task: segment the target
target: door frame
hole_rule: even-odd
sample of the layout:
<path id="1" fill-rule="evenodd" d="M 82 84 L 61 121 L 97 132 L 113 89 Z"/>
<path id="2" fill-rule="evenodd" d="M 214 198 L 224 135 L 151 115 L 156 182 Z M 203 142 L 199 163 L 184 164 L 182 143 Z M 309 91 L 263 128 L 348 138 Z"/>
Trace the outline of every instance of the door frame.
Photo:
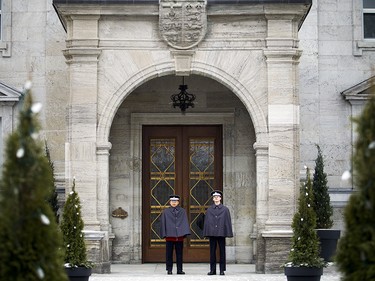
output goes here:
<path id="1" fill-rule="evenodd" d="M 145 125 L 142 127 L 143 135 L 143 150 L 142 173 L 143 177 L 142 196 L 142 213 L 146 215 L 142 219 L 142 224 L 143 230 L 149 226 L 148 230 L 142 232 L 142 258 L 143 262 L 161 262 L 165 261 L 165 243 L 160 244 L 160 242 L 150 247 L 151 231 L 151 221 L 152 207 L 146 202 L 151 202 L 151 190 L 149 189 L 151 181 L 151 165 L 150 160 L 151 154 L 150 147 L 152 139 L 161 139 L 173 142 L 174 146 L 174 159 L 173 170 L 174 178 L 173 183 L 175 190 L 175 194 L 180 195 L 182 200 L 181 205 L 186 211 L 190 227 L 191 226 L 192 210 L 190 201 L 191 184 L 197 179 L 190 179 L 190 171 L 191 167 L 190 156 L 190 140 L 195 139 L 196 141 L 203 140 L 214 140 L 212 144 L 214 155 L 214 163 L 211 167 L 214 176 L 211 185 L 212 190 L 217 189 L 222 190 L 222 174 L 223 170 L 222 161 L 222 141 L 223 137 L 222 132 L 222 125 Z M 193 229 L 191 229 L 192 235 L 187 237 L 184 241 L 183 261 L 188 262 L 209 262 L 209 245 L 207 240 L 205 246 L 191 244 L 190 238 L 193 237 Z M 208 193 L 208 197 L 204 199 L 206 209 L 213 203 Z M 165 202 L 167 207 L 169 206 L 168 202 Z"/>
<path id="2" fill-rule="evenodd" d="M 133 203 L 130 207 L 131 213 L 128 218 L 131 219 L 131 227 L 129 235 L 129 245 L 132 245 L 133 258 L 134 261 L 142 261 L 142 159 L 142 125 L 222 125 L 223 141 L 222 139 L 223 149 L 223 191 L 226 192 L 226 187 L 230 188 L 228 173 L 234 169 L 234 147 L 233 138 L 224 137 L 231 135 L 234 125 L 234 113 L 230 112 L 224 113 L 188 113 L 184 114 L 178 113 L 131 113 L 131 140 L 129 166 L 131 170 L 129 181 L 131 188 L 131 194 L 127 195 L 133 199 Z"/>

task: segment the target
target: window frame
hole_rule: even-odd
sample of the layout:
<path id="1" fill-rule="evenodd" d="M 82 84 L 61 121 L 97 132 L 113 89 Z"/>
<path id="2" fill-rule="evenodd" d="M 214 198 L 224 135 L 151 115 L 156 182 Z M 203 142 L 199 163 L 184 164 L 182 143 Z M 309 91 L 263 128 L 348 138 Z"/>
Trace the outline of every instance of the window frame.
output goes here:
<path id="1" fill-rule="evenodd" d="M 363 51 L 375 51 L 375 39 L 369 38 L 364 39 L 364 13 L 370 10 L 374 10 L 375 14 L 375 9 L 363 9 L 363 1 L 365 0 L 360 1 L 356 0 L 352 0 L 352 4 L 353 10 L 352 8 L 353 38 L 353 56 L 362 56 Z"/>
<path id="2" fill-rule="evenodd" d="M 0 57 L 10 57 L 11 55 L 11 36 L 12 32 L 11 17 L 12 13 L 11 8 L 11 0 L 1 0 L 0 3 L 1 7 L 0 8 L 0 12 L 1 16 L 0 21 L 0 27 L 1 31 L 0 38 Z"/>
<path id="3" fill-rule="evenodd" d="M 363 40 L 371 40 L 375 41 L 375 37 L 371 38 L 365 38 L 365 14 L 374 14 L 375 16 L 375 7 L 373 8 L 366 8 L 363 6 L 363 2 L 366 0 L 362 0 L 362 32 Z"/>
<path id="4" fill-rule="evenodd" d="M 2 40 L 2 26 L 3 28 L 2 21 L 2 0 L 0 0 L 0 40 Z"/>

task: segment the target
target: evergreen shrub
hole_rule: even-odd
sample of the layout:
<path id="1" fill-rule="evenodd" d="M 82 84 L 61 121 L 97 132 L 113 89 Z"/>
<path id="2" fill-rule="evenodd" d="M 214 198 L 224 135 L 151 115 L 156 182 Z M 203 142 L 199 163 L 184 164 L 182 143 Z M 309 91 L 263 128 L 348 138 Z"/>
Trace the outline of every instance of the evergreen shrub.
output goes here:
<path id="1" fill-rule="evenodd" d="M 319 239 L 316 232 L 316 215 L 312 205 L 313 203 L 313 198 L 312 185 L 309 168 L 306 168 L 306 181 L 301 184 L 300 193 L 298 203 L 298 209 L 293 218 L 292 227 L 293 231 L 292 242 L 292 247 L 289 256 L 289 261 L 284 265 L 288 267 L 316 267 L 320 268 L 325 266 L 324 261 L 320 258 L 319 251 Z"/>
<path id="2" fill-rule="evenodd" d="M 313 194 L 314 198 L 313 205 L 316 215 L 316 229 L 328 229 L 332 228 L 333 224 L 332 216 L 333 214 L 333 209 L 331 205 L 329 192 L 328 191 L 328 184 L 327 175 L 324 171 L 324 162 L 321 149 L 317 144 L 318 155 L 315 161 L 315 171 L 313 177 Z"/>
<path id="3" fill-rule="evenodd" d="M 52 210 L 47 200 L 51 195 L 53 177 L 51 169 L 43 149 L 43 145 L 39 138 L 40 125 L 37 119 L 37 115 L 41 108 L 41 103 L 34 103 L 30 92 L 31 81 L 25 85 L 25 92 L 22 100 L 23 104 L 19 116 L 19 122 L 17 128 L 6 141 L 6 152 L 0 184 L 0 280 L 9 281 L 34 281 L 38 280 L 61 281 L 68 280 L 63 265 L 63 257 L 62 238 Z"/>
<path id="4" fill-rule="evenodd" d="M 353 171 L 354 182 L 356 189 L 350 197 L 344 212 L 345 230 L 344 234 L 339 241 L 336 258 L 337 265 L 339 270 L 342 274 L 342 281 L 352 281 L 375 280 L 375 96 L 373 95 L 359 118 L 354 120 L 357 124 L 357 140 L 355 146 L 355 151 L 353 157 Z"/>
<path id="5" fill-rule="evenodd" d="M 65 267 L 84 267 L 91 268 L 92 264 L 87 259 L 86 247 L 85 243 L 83 230 L 84 228 L 84 223 L 81 214 L 81 205 L 80 200 L 78 194 L 75 190 L 75 180 L 73 180 L 72 190 L 69 194 L 65 203 L 62 217 L 61 228 L 65 250 Z"/>

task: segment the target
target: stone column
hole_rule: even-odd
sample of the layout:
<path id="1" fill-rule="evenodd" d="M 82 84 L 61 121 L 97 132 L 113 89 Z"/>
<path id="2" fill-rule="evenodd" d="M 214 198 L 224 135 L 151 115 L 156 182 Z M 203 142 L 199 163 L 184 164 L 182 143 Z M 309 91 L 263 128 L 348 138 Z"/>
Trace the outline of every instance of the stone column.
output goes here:
<path id="1" fill-rule="evenodd" d="M 256 194 L 257 194 L 256 201 L 256 230 L 254 230 L 256 241 L 256 272 L 260 273 L 264 273 L 265 253 L 265 248 L 264 241 L 262 237 L 262 232 L 265 228 L 265 225 L 268 218 L 268 152 L 268 145 L 256 142 L 254 145 L 254 148 L 256 152 L 256 178 L 257 185 Z"/>
<path id="2" fill-rule="evenodd" d="M 75 186 L 81 200 L 82 206 L 82 213 L 86 228 L 94 230 L 100 230 L 96 207 L 97 194 L 96 143 L 96 127 L 97 105 L 97 58 L 99 54 L 99 50 L 81 50 L 69 49 L 64 52 L 69 65 L 70 77 L 70 102 L 68 110 L 68 141 L 66 145 L 66 165 L 67 189 L 71 188 L 73 178 L 75 178 Z"/>
<path id="3" fill-rule="evenodd" d="M 106 231 L 111 231 L 109 220 L 110 213 L 109 212 L 109 155 L 110 155 L 109 151 L 112 147 L 111 143 L 107 142 L 108 143 L 97 144 L 97 183 L 98 191 L 97 189 L 98 194 L 97 201 L 98 219 L 100 223 L 101 230 Z"/>
<path id="4" fill-rule="evenodd" d="M 264 52 L 267 60 L 268 82 L 268 114 L 269 142 L 268 211 L 268 218 L 262 235 L 265 243 L 265 273 L 280 272 L 280 265 L 286 261 L 290 248 L 291 224 L 296 205 L 296 193 L 299 189 L 299 121 L 298 74 L 297 67 L 300 54 L 297 37 L 298 23 L 294 15 L 283 14 L 279 12 L 267 11 L 268 26 L 267 48 Z"/>
<path id="5" fill-rule="evenodd" d="M 297 87 L 297 78 L 296 61 L 299 56 L 299 50 L 287 52 L 277 51 L 266 51 L 269 78 L 268 97 L 269 151 L 269 217 L 266 225 L 269 230 L 290 228 L 291 219 L 295 210 L 295 194 L 298 190 L 299 182 L 299 110 Z"/>
<path id="6" fill-rule="evenodd" d="M 72 185 L 73 178 L 75 178 L 75 187 L 81 200 L 82 208 L 82 216 L 84 221 L 88 254 L 95 265 L 94 272 L 104 273 L 110 271 L 108 238 L 109 221 L 108 168 L 109 143 L 97 144 L 98 70 L 98 58 L 101 52 L 98 46 L 98 24 L 99 16 L 87 15 L 75 15 L 67 18 L 67 48 L 64 52 L 69 69 L 70 87 L 70 96 L 68 110 L 68 133 L 66 147 L 66 188 L 68 193 Z"/>
<path id="7" fill-rule="evenodd" d="M 98 57 L 101 51 L 97 48 L 98 44 L 98 16 L 72 16 L 67 22 L 67 48 L 64 52 L 69 69 L 70 91 L 70 96 L 68 110 L 68 134 L 66 148 L 66 176 L 68 185 L 68 189 L 71 187 L 72 179 L 75 178 L 76 188 L 82 202 L 82 213 L 85 224 L 85 228 L 93 230 L 100 230 L 99 223 L 97 216 L 97 169 L 96 140 L 98 87 L 97 83 L 98 63 Z"/>

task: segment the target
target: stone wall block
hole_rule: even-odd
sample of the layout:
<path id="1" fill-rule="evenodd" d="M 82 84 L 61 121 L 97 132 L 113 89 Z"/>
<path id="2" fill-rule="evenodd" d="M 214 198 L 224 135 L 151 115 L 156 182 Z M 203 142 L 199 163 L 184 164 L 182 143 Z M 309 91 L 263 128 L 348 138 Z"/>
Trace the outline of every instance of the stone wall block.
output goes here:
<path id="1" fill-rule="evenodd" d="M 279 273 L 283 273 L 284 268 L 280 267 L 287 261 L 289 253 L 291 246 L 291 238 L 287 237 L 285 238 L 271 237 L 267 237 L 263 240 L 265 240 L 265 254 L 266 252 L 264 270 L 265 274 Z"/>
<path id="2" fill-rule="evenodd" d="M 104 231 L 100 231 L 84 230 L 87 252 L 88 260 L 93 261 L 94 264 L 93 273 L 110 273 L 110 268 L 111 264 L 109 261 L 109 252 L 110 246 L 108 237 L 108 233 Z"/>

